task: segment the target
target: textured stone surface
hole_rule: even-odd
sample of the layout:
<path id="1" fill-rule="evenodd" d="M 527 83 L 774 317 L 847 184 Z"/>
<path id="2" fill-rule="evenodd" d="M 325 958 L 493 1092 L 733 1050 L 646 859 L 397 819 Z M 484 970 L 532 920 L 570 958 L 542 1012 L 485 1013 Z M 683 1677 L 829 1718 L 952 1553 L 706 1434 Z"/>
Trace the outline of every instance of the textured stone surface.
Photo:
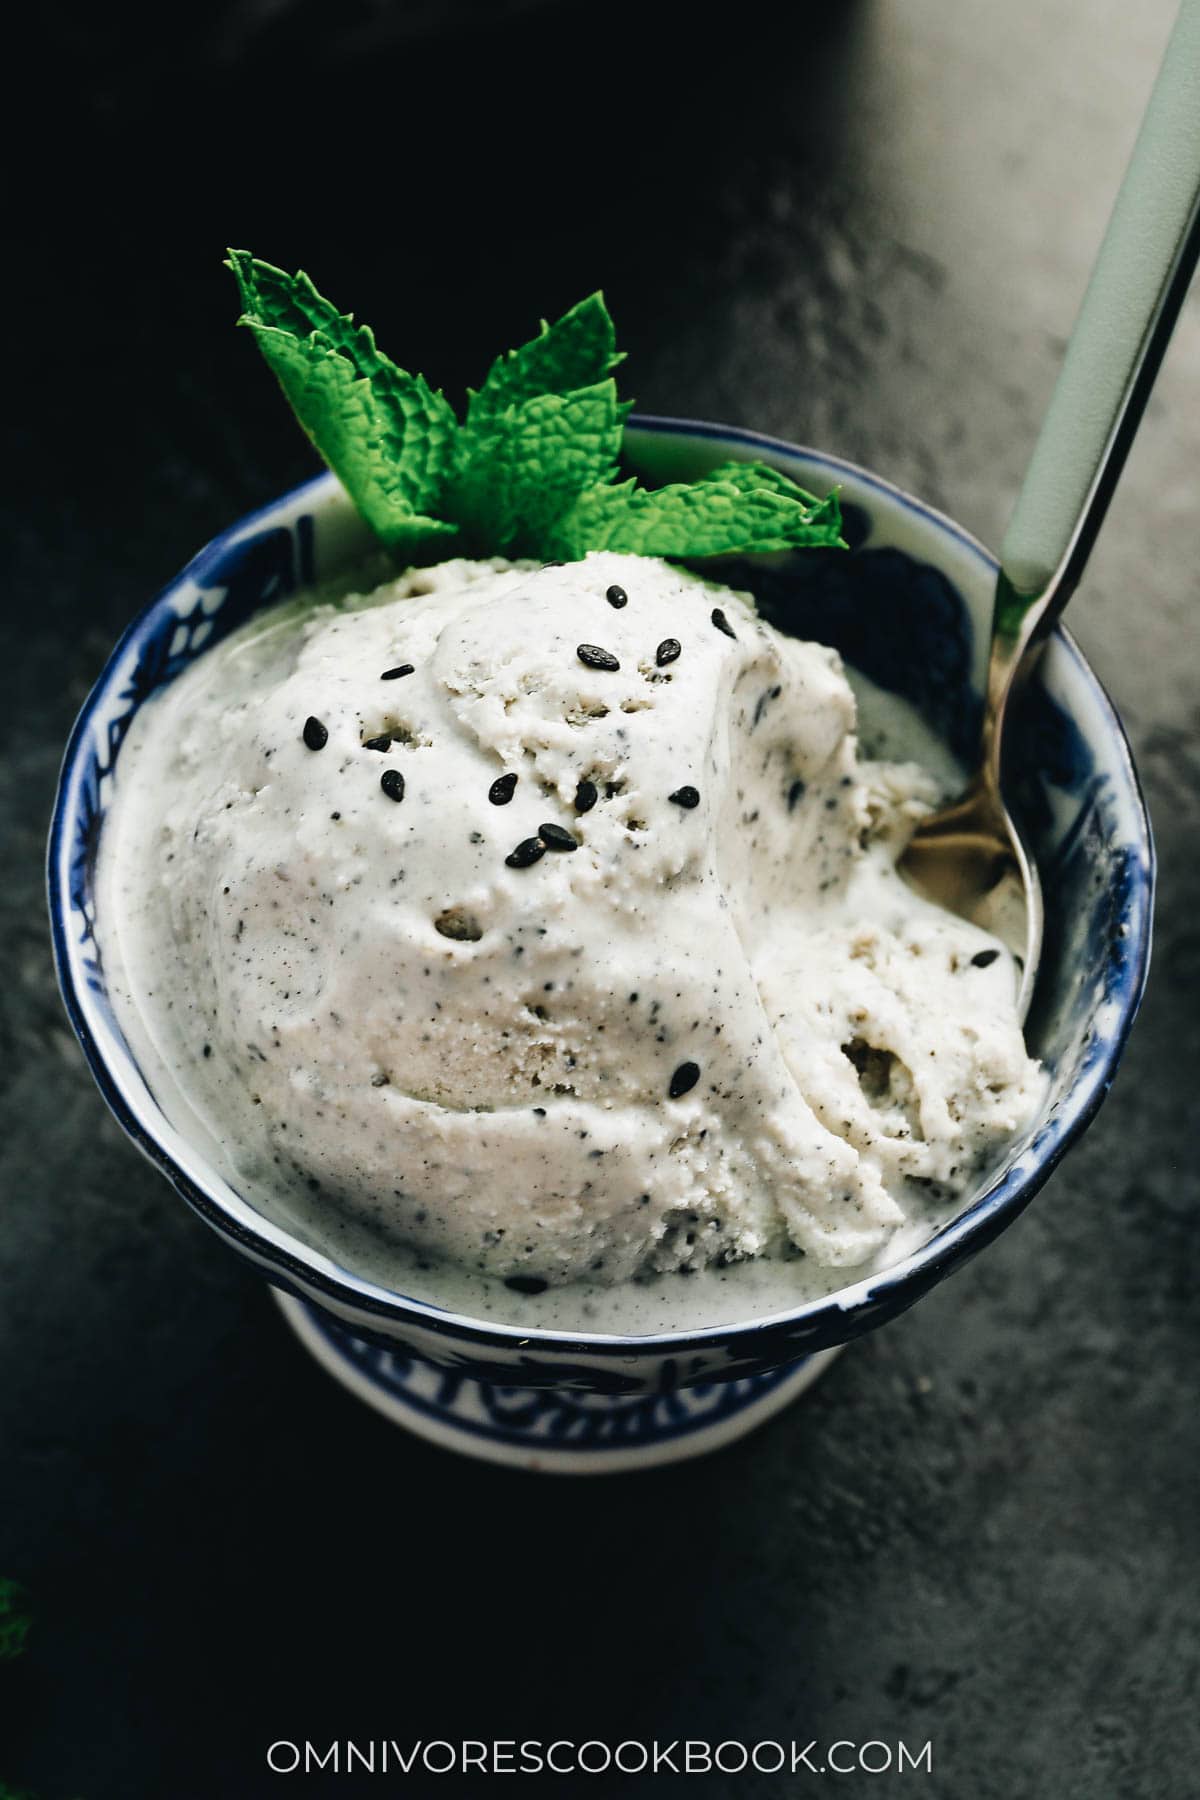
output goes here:
<path id="1" fill-rule="evenodd" d="M 459 1463 L 406 1438 L 341 1395 L 286 1336 L 265 1294 L 119 1136 L 74 1049 L 51 981 L 39 866 L 58 755 L 74 712 L 122 624 L 210 533 L 305 474 L 311 462 L 234 314 L 223 244 L 298 263 L 452 389 L 477 375 L 492 349 L 604 281 L 631 355 L 626 382 L 645 408 L 754 424 L 849 454 L 936 501 L 992 542 L 999 537 L 1173 10 L 1169 0 L 897 0 L 751 13 L 668 54 L 683 0 L 513 11 L 502 32 L 403 42 L 378 5 L 316 10 L 258 0 L 136 32 L 111 11 L 55 6 L 14 66 L 74 149 L 57 173 L 22 139 L 10 148 L 16 313 L 8 331 L 0 676 L 0 955 L 0 1569 L 33 1589 L 38 1625 L 26 1660 L 0 1671 L 0 1775 L 51 1800 L 195 1800 L 275 1793 L 262 1753 L 273 1737 L 676 1735 L 933 1740 L 933 1777 L 844 1777 L 838 1793 L 1172 1800 L 1196 1791 L 1197 1729 L 1197 1117 L 1200 771 L 1200 305 L 1190 302 L 1073 621 L 1129 724 L 1155 816 L 1162 869 L 1156 972 L 1119 1082 L 1093 1131 L 1009 1235 L 899 1323 L 848 1353 L 801 1406 L 710 1462 L 612 1483 L 554 1485 Z M 704 1793 L 791 1792 L 781 1781 L 710 1778 Z M 592 1780 L 593 1795 L 649 1787 Z"/>

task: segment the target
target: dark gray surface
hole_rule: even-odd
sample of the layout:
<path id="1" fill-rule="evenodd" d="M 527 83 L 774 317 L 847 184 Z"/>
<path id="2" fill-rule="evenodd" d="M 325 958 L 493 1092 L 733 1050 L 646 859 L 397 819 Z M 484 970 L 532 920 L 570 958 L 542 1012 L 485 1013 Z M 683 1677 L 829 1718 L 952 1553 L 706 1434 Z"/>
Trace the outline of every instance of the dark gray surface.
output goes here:
<path id="1" fill-rule="evenodd" d="M 1092 1131 L 1014 1230 L 906 1318 L 849 1352 L 800 1406 L 711 1461 L 610 1483 L 554 1484 L 461 1463 L 406 1438 L 337 1391 L 287 1336 L 266 1295 L 119 1136 L 75 1051 L 52 983 L 41 897 L 41 851 L 61 743 L 118 629 L 208 535 L 305 474 L 312 463 L 234 315 L 226 241 L 310 271 L 397 351 L 458 390 L 493 350 L 603 281 L 630 354 L 625 385 L 646 409 L 720 418 L 810 441 L 877 467 L 995 542 L 1004 522 L 1173 11 L 1167 0 L 904 0 L 740 13 L 706 34 L 690 6 L 621 1 L 604 12 L 544 6 L 464 45 L 389 31 L 386 6 L 223 5 L 138 35 L 109 10 L 56 8 L 31 23 L 11 81 L 37 101 L 38 128 L 14 139 L 5 425 L 13 444 L 3 500 L 0 1020 L 0 1568 L 33 1589 L 38 1625 L 25 1661 L 0 1670 L 0 1774 L 50 1800 L 209 1800 L 277 1792 L 262 1755 L 274 1738 L 676 1736 L 933 1741 L 933 1776 L 843 1777 L 838 1794 L 1172 1800 L 1200 1789 L 1196 1214 L 1200 768 L 1200 307 L 1191 300 L 1072 623 L 1129 725 L 1154 813 L 1162 868 L 1155 971 L 1117 1088 Z M 701 1793 L 792 1792 L 791 1782 L 712 1777 Z M 650 1782 L 579 1779 L 568 1790 L 641 1792 Z M 44 161 L 46 134 L 72 152 L 60 171 Z"/>

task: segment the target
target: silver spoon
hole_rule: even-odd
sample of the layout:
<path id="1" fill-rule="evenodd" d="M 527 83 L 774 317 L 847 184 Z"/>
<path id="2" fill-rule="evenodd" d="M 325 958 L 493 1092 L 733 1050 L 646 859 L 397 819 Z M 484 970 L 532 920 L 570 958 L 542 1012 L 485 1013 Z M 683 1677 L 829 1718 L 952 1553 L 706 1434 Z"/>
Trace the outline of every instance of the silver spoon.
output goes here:
<path id="1" fill-rule="evenodd" d="M 1024 1019 L 1034 988 L 1043 935 L 1043 904 L 1036 864 L 1001 796 L 1006 720 L 1047 636 L 1075 590 L 1106 512 L 1200 254 L 1200 0 L 1183 1 L 1105 234 L 1055 388 L 1001 548 L 978 766 L 964 795 L 920 824 L 899 866 L 918 887 L 961 916 L 989 925 L 1023 960 L 1018 1010 Z"/>

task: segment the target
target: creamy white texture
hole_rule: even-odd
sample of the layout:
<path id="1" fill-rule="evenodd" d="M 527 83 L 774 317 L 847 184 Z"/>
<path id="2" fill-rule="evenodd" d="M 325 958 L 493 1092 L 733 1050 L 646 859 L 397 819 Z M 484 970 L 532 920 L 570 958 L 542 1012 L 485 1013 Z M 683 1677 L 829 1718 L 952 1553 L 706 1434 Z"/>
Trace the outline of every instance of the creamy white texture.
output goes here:
<path id="1" fill-rule="evenodd" d="M 152 1040 L 165 1070 L 257 1191 L 302 1199 L 307 1218 L 350 1216 L 375 1237 L 518 1283 L 617 1283 L 634 1276 L 796 1255 L 847 1272 L 887 1254 L 921 1193 L 956 1194 L 1030 1115 L 1041 1088 L 1016 1022 L 1012 962 L 996 940 L 916 898 L 894 871 L 905 837 L 938 788 L 919 766 L 859 761 L 854 698 L 835 652 L 780 637 L 738 596 L 654 560 L 603 553 L 561 568 L 449 563 L 342 601 L 277 608 L 207 654 L 140 713 L 120 753 L 114 806 L 100 845 L 101 936 L 116 1005 Z M 518 868 L 504 859 L 547 824 L 576 840 Z M 507 804 L 489 797 L 503 775 L 517 777 Z M 620 668 L 596 667 L 583 645 L 602 649 Z"/>

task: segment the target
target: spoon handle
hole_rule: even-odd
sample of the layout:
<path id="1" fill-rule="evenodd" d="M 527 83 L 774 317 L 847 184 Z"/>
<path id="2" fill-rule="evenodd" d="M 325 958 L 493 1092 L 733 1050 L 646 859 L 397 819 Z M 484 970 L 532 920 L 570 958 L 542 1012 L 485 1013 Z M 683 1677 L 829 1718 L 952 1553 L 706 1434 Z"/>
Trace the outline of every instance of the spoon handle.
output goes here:
<path id="1" fill-rule="evenodd" d="M 1179 12 L 1032 457 L 1001 548 L 1001 573 L 997 590 L 992 691 L 1000 662 L 1009 676 L 1033 636 L 1042 636 L 1062 611 L 1079 578 L 1106 511 L 1200 254 L 1200 0 L 1182 0 Z"/>

